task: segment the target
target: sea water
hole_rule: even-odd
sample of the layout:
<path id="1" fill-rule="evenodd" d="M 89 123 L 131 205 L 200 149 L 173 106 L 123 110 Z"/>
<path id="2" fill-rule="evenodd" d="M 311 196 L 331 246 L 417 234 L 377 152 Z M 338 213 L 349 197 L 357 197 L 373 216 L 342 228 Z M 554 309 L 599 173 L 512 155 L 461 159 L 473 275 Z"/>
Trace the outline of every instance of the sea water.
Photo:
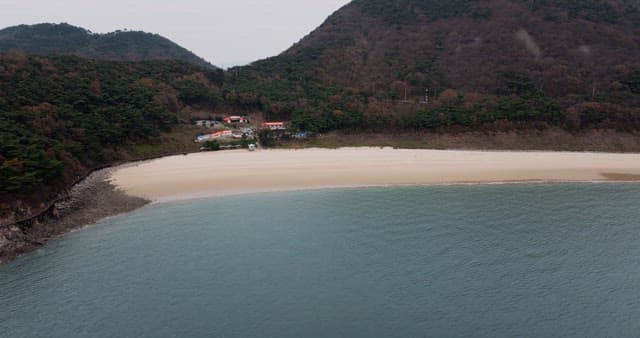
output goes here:
<path id="1" fill-rule="evenodd" d="M 0 337 L 544 337 L 637 337 L 640 333 L 640 184 L 508 184 L 488 185 L 379 188 L 272 193 L 151 205 L 127 215 L 115 217 L 57 240 L 39 250 L 0 268 Z"/>

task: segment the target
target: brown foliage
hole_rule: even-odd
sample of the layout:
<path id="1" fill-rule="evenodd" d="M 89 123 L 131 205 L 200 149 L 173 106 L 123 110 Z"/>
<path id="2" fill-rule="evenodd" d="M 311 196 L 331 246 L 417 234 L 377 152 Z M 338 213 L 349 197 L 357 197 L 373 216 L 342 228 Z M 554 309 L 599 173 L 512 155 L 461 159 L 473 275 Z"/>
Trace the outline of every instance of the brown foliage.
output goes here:
<path id="1" fill-rule="evenodd" d="M 530 79 L 533 85 L 547 95 L 557 98 L 565 98 L 571 104 L 580 102 L 582 96 L 591 95 L 593 88 L 605 93 L 623 89 L 616 85 L 640 67 L 640 44 L 638 26 L 633 24 L 631 17 L 625 17 L 624 7 L 615 1 L 608 1 L 621 16 L 621 20 L 611 22 L 597 18 L 585 18 L 582 12 L 571 14 L 572 6 L 549 1 L 531 7 L 532 1 L 495 0 L 481 3 L 491 15 L 481 19 L 463 15 L 435 20 L 418 16 L 395 25 L 379 17 L 370 15 L 363 9 L 368 1 L 354 1 L 330 17 L 328 21 L 283 54 L 283 58 L 304 54 L 310 50 L 321 50 L 314 58 L 302 59 L 306 73 L 316 72 L 321 83 L 359 89 L 383 96 L 391 92 L 401 100 L 408 85 L 409 100 L 418 100 L 423 97 L 426 88 L 442 90 L 448 88 L 464 93 L 492 94 L 505 89 L 504 73 L 516 73 Z"/>
<path id="2" fill-rule="evenodd" d="M 100 95 L 102 91 L 102 90 L 99 79 L 95 78 L 91 83 L 89 88 L 92 93 L 96 95 Z"/>
<path id="3" fill-rule="evenodd" d="M 452 103 L 456 101 L 459 95 L 457 91 L 454 89 L 447 89 L 441 93 L 439 97 L 439 101 L 445 103 Z"/>

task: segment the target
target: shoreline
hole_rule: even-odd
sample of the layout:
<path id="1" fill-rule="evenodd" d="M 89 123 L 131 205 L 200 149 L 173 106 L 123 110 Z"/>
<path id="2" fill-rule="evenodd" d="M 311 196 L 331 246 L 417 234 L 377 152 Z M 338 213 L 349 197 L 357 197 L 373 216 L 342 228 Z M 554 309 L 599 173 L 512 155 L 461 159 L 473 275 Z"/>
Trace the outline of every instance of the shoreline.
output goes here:
<path id="1" fill-rule="evenodd" d="M 379 148 L 342 148 L 336 149 L 309 148 L 293 150 L 289 149 L 261 150 L 256 152 L 236 151 L 197 153 L 185 156 L 163 158 L 115 168 L 110 180 L 113 184 L 130 195 L 147 199 L 155 203 L 202 198 L 231 196 L 258 193 L 343 188 L 443 185 L 464 184 L 586 182 L 631 182 L 640 181 L 640 155 L 636 154 L 570 152 L 426 150 Z"/>
<path id="2" fill-rule="evenodd" d="M 509 184 L 596 183 L 618 182 L 627 183 L 640 182 L 640 154 L 554 152 L 525 151 L 521 152 L 501 151 L 419 150 L 380 148 L 345 148 L 335 149 L 311 148 L 307 149 L 288 149 L 262 150 L 252 153 L 245 150 L 197 153 L 186 155 L 173 155 L 149 160 L 135 161 L 96 171 L 71 188 L 69 199 L 56 203 L 53 214 L 31 226 L 23 227 L 15 225 L 0 228 L 0 265 L 10 262 L 21 255 L 38 249 L 51 240 L 96 223 L 106 218 L 128 213 L 150 204 L 196 199 L 268 193 L 332 189 L 380 188 L 389 187 L 418 186 Z M 296 154 L 308 155 L 345 154 L 347 159 L 354 153 L 379 155 L 359 163 L 363 156 L 349 159 L 356 164 L 372 164 L 372 168 L 380 168 L 380 162 L 389 152 L 397 154 L 441 154 L 458 156 L 465 155 L 532 155 L 615 157 L 619 156 L 632 158 L 632 165 L 623 170 L 601 171 L 596 176 L 592 170 L 582 174 L 582 178 L 572 180 L 570 175 L 554 179 L 511 179 L 479 180 L 466 177 L 474 168 L 466 168 L 462 172 L 467 179 L 446 181 L 441 178 L 427 182 L 379 182 L 363 180 L 354 180 L 354 175 L 340 176 L 346 172 L 363 169 L 362 167 L 346 168 L 344 164 L 331 157 L 310 159 L 310 163 L 299 162 L 298 158 L 281 159 L 277 156 L 264 163 L 264 156 L 271 157 L 275 154 L 289 156 Z M 153 187 L 157 180 L 169 181 L 169 185 L 181 186 L 180 179 L 176 182 L 171 180 L 177 178 L 195 181 L 196 185 L 190 184 L 182 194 L 171 193 L 172 188 L 160 195 L 144 194 L 126 185 L 120 175 L 129 171 L 129 177 L 144 187 Z M 202 183 L 219 183 L 231 178 L 223 175 L 220 179 L 207 182 L 206 177 L 230 169 L 220 166 L 219 159 L 230 157 L 244 163 L 243 170 L 230 170 L 231 177 L 257 176 L 263 184 L 252 185 L 256 183 L 254 179 L 236 186 L 232 184 L 225 187 L 207 185 Z M 322 169 L 301 182 L 306 184 L 281 184 L 283 179 L 304 178 L 306 171 L 314 165 Z M 405 156 L 403 164 L 382 166 L 392 176 L 407 172 L 398 169 L 411 164 L 411 158 Z M 175 164 L 194 159 L 204 159 L 204 167 L 184 165 L 175 170 Z M 264 181 L 274 177 L 274 169 L 280 180 L 275 180 L 276 185 L 264 185 Z M 328 177 L 338 178 L 341 184 L 326 184 Z M 379 179 L 380 176 L 359 173 L 359 176 Z M 218 164 L 217 170 L 208 170 L 211 163 Z M 237 162 L 232 161 L 226 164 L 231 167 L 238 166 Z M 260 170 L 267 170 L 262 176 L 255 174 Z M 170 171 L 153 172 L 164 168 Z M 431 172 L 439 175 L 443 171 Z"/>
<path id="3" fill-rule="evenodd" d="M 146 205 L 150 206 L 176 202 L 184 202 L 232 197 L 252 196 L 257 195 L 281 193 L 312 192 L 323 191 L 340 190 L 386 188 L 405 188 L 416 187 L 420 188 L 439 187 L 476 186 L 515 185 L 534 185 L 557 184 L 640 184 L 640 179 L 629 180 L 617 179 L 606 179 L 602 180 L 540 180 L 518 181 L 467 182 L 438 183 L 418 184 L 382 185 L 336 186 L 323 186 L 299 188 L 241 192 L 216 195 L 208 194 L 176 195 L 161 199 L 152 200 Z M 106 217 L 118 216 L 119 214 Z"/>
<path id="4" fill-rule="evenodd" d="M 71 188 L 68 198 L 55 203 L 51 214 L 35 219 L 33 224 L 27 226 L 16 224 L 0 227 L 0 265 L 10 262 L 21 255 L 37 250 L 50 241 L 72 232 L 94 224 L 106 218 L 130 212 L 140 208 L 151 202 L 141 198 L 130 196 L 119 190 L 107 180 L 114 168 L 106 168 L 94 172 Z"/>
<path id="5" fill-rule="evenodd" d="M 622 179 L 613 178 L 609 179 L 587 180 L 522 180 L 494 181 L 476 182 L 472 181 L 464 182 L 455 182 L 429 183 L 420 184 L 412 183 L 405 184 L 365 185 L 320 186 L 316 186 L 276 189 L 264 190 L 256 190 L 232 192 L 221 194 L 215 194 L 206 191 L 180 195 L 172 195 L 148 201 L 148 205 L 155 205 L 174 202 L 231 197 L 258 195 L 264 194 L 298 192 L 333 190 L 359 189 L 380 188 L 397 188 L 420 187 L 437 187 L 460 186 L 524 185 L 565 184 L 604 184 L 611 183 L 628 184 L 635 183 L 640 184 L 640 178 L 628 179 Z"/>

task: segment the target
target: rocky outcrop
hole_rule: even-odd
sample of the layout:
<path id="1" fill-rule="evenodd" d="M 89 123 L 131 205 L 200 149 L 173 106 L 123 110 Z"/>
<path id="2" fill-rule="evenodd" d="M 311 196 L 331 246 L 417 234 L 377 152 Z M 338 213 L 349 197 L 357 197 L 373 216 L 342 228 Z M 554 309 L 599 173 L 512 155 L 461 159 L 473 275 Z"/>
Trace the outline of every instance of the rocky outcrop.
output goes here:
<path id="1" fill-rule="evenodd" d="M 0 227 L 0 264 L 9 262 L 21 254 L 35 250 L 45 244 L 51 239 L 64 234 L 70 231 L 96 222 L 106 217 L 134 210 L 145 205 L 149 201 L 139 198 L 129 196 L 118 190 L 108 181 L 110 174 L 110 169 L 104 169 L 93 173 L 84 180 L 74 186 L 69 192 L 67 197 L 56 202 L 50 212 L 38 218 L 19 224 Z"/>
<path id="2" fill-rule="evenodd" d="M 28 240 L 23 230 L 16 226 L 8 226 L 0 228 L 0 264 L 5 263 L 14 258 L 19 254 L 27 251 L 33 247 L 33 246 Z"/>

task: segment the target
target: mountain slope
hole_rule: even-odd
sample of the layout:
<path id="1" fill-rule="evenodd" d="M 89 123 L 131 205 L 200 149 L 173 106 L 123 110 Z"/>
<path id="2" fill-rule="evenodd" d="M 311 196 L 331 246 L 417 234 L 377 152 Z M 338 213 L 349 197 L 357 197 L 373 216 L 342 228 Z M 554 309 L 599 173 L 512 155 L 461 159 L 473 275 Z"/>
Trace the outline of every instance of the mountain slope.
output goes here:
<path id="1" fill-rule="evenodd" d="M 70 54 L 90 58 L 107 60 L 122 61 L 163 60 L 169 59 L 185 61 L 199 66 L 212 67 L 209 63 L 182 47 L 159 35 L 136 31 L 121 31 L 105 34 L 94 34 L 82 28 L 64 24 L 52 24 L 23 25 L 11 27 L 0 30 L 0 53 L 11 51 L 22 51 L 29 54 L 44 55 L 63 55 Z"/>
<path id="2" fill-rule="evenodd" d="M 83 59 L 72 56 L 44 57 L 10 53 L 0 56 L 0 225 L 22 216 L 30 214 L 50 201 L 91 168 L 119 161 L 171 151 L 184 151 L 184 147 L 173 140 L 166 142 L 163 137 L 180 123 L 189 121 L 188 109 L 213 110 L 222 100 L 220 87 L 223 79 L 222 71 L 200 67 L 179 61 L 118 62 Z M 193 134 L 188 133 L 186 146 L 193 148 Z"/>
<path id="3" fill-rule="evenodd" d="M 337 109 L 359 111 L 366 115 L 411 116 L 418 112 L 426 113 L 430 119 L 449 112 L 428 113 L 446 106 L 467 110 L 457 119 L 431 123 L 417 123 L 413 127 L 459 124 L 476 126 L 502 119 L 536 121 L 571 128 L 597 124 L 622 113 L 625 124 L 640 105 L 637 88 L 640 75 L 640 12 L 637 0 L 571 0 L 549 1 L 517 0 L 355 0 L 328 18 L 324 24 L 281 55 L 235 70 L 240 76 L 238 81 L 249 90 L 261 92 L 276 113 L 282 102 L 305 98 L 287 110 L 291 112 L 304 110 L 326 115 Z M 418 105 L 428 88 L 432 105 Z M 286 97 L 270 92 L 270 88 L 280 88 L 289 91 Z M 258 80 L 268 83 L 265 89 L 249 82 Z M 598 115 L 591 121 L 583 120 L 583 114 Z M 323 104 L 333 97 L 334 104 Z"/>
<path id="4" fill-rule="evenodd" d="M 524 72 L 552 94 L 563 95 L 569 92 L 590 93 L 593 86 L 602 91 L 611 89 L 618 66 L 637 69 L 640 58 L 640 43 L 638 39 L 638 12 L 632 1 L 550 1 L 546 2 L 517 0 L 475 1 L 462 1 L 358 0 L 333 16 L 321 27 L 286 53 L 292 55 L 316 46 L 325 46 L 315 65 L 330 74 L 322 80 L 334 79 L 345 84 L 351 84 L 355 81 L 368 83 L 376 87 L 371 90 L 384 90 L 392 80 L 408 81 L 419 95 L 428 85 L 472 91 L 490 92 L 501 88 L 500 75 L 506 72 Z M 349 79 L 339 74 L 349 68 Z M 567 78 L 575 78 L 576 83 L 568 82 Z M 388 11 L 395 6 L 398 10 Z"/>

